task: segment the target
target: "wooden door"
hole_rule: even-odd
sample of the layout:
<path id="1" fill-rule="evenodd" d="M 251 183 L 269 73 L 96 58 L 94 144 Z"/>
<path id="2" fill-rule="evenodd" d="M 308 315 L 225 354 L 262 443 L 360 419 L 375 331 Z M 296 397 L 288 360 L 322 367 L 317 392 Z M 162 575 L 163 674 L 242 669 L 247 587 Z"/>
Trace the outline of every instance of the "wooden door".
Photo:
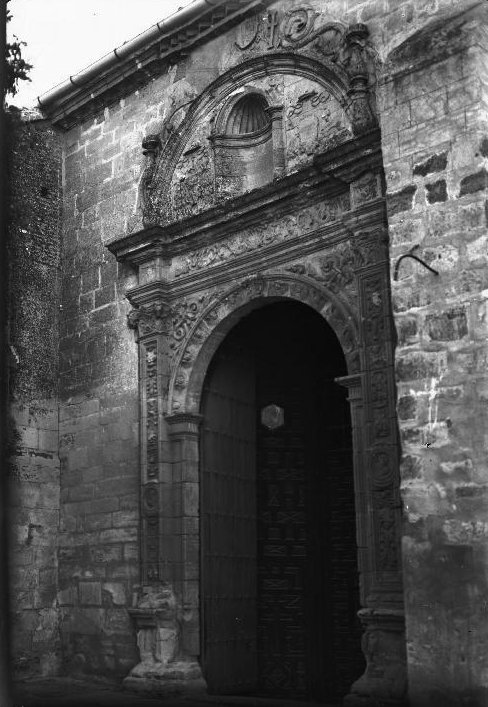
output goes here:
<path id="1" fill-rule="evenodd" d="M 202 403 L 203 414 L 201 499 L 202 519 L 203 664 L 209 692 L 221 694 L 255 692 L 257 671 L 256 626 L 256 533 L 255 380 L 252 356 L 237 345 L 233 347 L 227 341 L 223 352 L 217 353 L 207 376 Z"/>

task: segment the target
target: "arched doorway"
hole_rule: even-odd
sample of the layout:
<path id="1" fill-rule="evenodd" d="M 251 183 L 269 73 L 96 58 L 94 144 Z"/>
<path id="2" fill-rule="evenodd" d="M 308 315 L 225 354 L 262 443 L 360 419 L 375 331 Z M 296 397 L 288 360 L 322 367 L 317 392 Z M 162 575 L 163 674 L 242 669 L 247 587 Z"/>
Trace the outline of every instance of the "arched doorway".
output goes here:
<path id="1" fill-rule="evenodd" d="M 206 376 L 202 395 L 201 488 L 202 657 L 209 692 L 225 694 L 254 694 L 330 701 L 342 697 L 365 668 L 360 646 L 359 599 L 353 475 L 351 422 L 346 393 L 333 379 L 347 374 L 343 353 L 335 334 L 317 312 L 299 302 L 275 302 L 252 312 L 233 328 L 214 355 Z"/>

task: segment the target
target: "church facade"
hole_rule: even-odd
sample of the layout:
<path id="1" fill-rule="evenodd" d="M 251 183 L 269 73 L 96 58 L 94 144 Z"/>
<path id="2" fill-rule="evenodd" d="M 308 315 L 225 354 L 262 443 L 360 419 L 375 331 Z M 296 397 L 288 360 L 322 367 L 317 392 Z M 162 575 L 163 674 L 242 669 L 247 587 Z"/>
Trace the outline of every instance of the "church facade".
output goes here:
<path id="1" fill-rule="evenodd" d="M 56 145 L 43 154 L 62 211 L 43 210 L 54 253 L 38 276 L 48 286 L 37 290 L 40 329 L 50 320 L 58 327 L 45 348 L 52 384 L 44 390 L 13 385 L 12 413 L 19 438 L 12 465 L 11 585 L 15 633 L 12 656 L 18 673 L 118 675 L 130 689 L 258 696 L 355 705 L 486 705 L 488 686 L 487 386 L 488 201 L 484 2 L 345 2 L 338 0 L 209 3 L 198 0 L 40 98 L 44 119 L 22 129 Z M 27 348 L 22 330 L 35 325 L 15 312 L 17 349 Z"/>

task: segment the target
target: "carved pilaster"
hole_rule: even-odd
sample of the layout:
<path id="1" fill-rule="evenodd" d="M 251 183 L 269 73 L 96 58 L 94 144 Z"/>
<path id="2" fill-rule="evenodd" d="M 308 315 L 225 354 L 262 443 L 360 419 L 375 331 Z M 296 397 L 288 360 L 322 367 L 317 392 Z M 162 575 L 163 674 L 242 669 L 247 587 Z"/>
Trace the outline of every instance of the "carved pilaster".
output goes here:
<path id="1" fill-rule="evenodd" d="M 402 596 L 400 550 L 401 520 L 399 489 L 398 446 L 395 403 L 393 328 L 390 307 L 389 279 L 387 266 L 386 233 L 382 228 L 374 231 L 354 233 L 352 238 L 358 282 L 360 315 L 362 323 L 362 369 L 365 373 L 365 436 L 363 449 L 366 456 L 365 461 L 369 479 L 368 492 L 372 523 L 372 579 L 366 604 L 374 607 L 395 606 L 401 608 L 403 604 Z"/>
<path id="2" fill-rule="evenodd" d="M 140 471 L 141 493 L 141 563 L 142 583 L 147 584 L 157 582 L 162 579 L 161 564 L 161 492 L 162 466 L 161 447 L 163 416 L 163 403 L 162 394 L 165 379 L 164 368 L 164 354 L 167 308 L 163 303 L 157 302 L 131 311 L 128 317 L 129 325 L 136 330 L 139 347 L 140 425 Z"/>
<path id="3" fill-rule="evenodd" d="M 354 135 L 358 135 L 374 128 L 377 122 L 370 103 L 370 94 L 368 84 L 368 70 L 366 60 L 365 43 L 369 33 L 366 25 L 362 24 L 351 25 L 345 35 L 346 55 L 346 69 L 349 76 L 349 83 L 348 98 L 350 102 L 350 116 Z"/>
<path id="4" fill-rule="evenodd" d="M 279 177 L 285 174 L 286 168 L 285 146 L 283 132 L 283 106 L 276 105 L 274 106 L 269 106 L 266 110 L 271 120 L 272 128 L 273 156 L 273 171 L 274 177 Z"/>
<path id="5" fill-rule="evenodd" d="M 173 543 L 177 550 L 180 569 L 177 576 L 173 578 L 173 585 L 180 599 L 184 618 L 181 624 L 181 642 L 186 654 L 195 656 L 199 654 L 200 648 L 199 589 L 199 531 L 200 527 L 199 490 L 199 427 L 203 416 L 195 413 L 182 413 L 165 416 L 170 443 L 173 468 L 172 473 L 172 484 L 175 503 L 179 511 L 179 517 L 173 519 Z"/>
<path id="6" fill-rule="evenodd" d="M 158 135 L 147 135 L 142 142 L 142 151 L 145 158 L 145 164 L 140 183 L 140 188 L 139 193 L 144 225 L 148 225 L 154 221 L 154 215 L 152 212 L 151 191 L 151 187 L 159 153 L 161 149 L 161 142 Z"/>
<path id="7" fill-rule="evenodd" d="M 363 451 L 365 446 L 364 434 L 365 426 L 364 393 L 364 375 L 359 373 L 334 379 L 337 383 L 347 389 L 351 413 L 353 448 L 353 458 L 354 480 L 356 515 L 356 536 L 358 548 L 358 561 L 360 596 L 360 605 L 365 606 L 371 582 L 371 515 L 369 511 L 368 496 L 368 482 L 366 470 L 366 459 Z"/>

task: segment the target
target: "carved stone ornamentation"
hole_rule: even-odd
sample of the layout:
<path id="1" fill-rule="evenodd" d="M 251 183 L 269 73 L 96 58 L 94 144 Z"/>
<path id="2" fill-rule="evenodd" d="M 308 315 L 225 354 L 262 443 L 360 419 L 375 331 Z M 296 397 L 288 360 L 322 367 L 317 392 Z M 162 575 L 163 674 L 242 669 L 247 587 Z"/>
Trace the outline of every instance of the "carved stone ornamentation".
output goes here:
<path id="1" fill-rule="evenodd" d="M 161 148 L 161 142 L 158 135 L 151 134 L 146 136 L 142 142 L 143 155 L 146 159 L 146 161 L 140 182 L 139 191 L 140 207 L 142 211 L 144 224 L 151 221 L 151 192 L 152 182 L 156 167 L 158 158 Z"/>
<path id="2" fill-rule="evenodd" d="M 158 485 L 154 483 L 149 483 L 144 486 L 143 495 L 143 510 L 145 515 L 157 515 L 159 508 L 159 502 Z"/>
<path id="3" fill-rule="evenodd" d="M 333 247 L 324 255 L 317 256 L 310 261 L 296 263 L 285 268 L 289 272 L 307 276 L 323 284 L 329 291 L 336 292 L 342 291 L 350 286 L 354 282 L 355 276 L 353 265 L 353 253 L 349 242 Z"/>
<path id="4" fill-rule="evenodd" d="M 355 269 L 363 268 L 387 261 L 387 251 L 388 235 L 386 229 L 381 228 L 367 231 L 362 231 L 352 234 L 351 241 L 351 245 L 354 256 L 354 265 Z"/>
<path id="5" fill-rule="evenodd" d="M 344 63 L 349 77 L 349 83 L 348 97 L 350 101 L 349 115 L 352 123 L 352 128 L 354 135 L 358 135 L 374 128 L 377 123 L 370 101 L 370 94 L 368 86 L 368 72 L 366 46 L 366 42 L 368 35 L 368 30 L 364 23 L 350 26 L 345 36 L 345 59 Z"/>
<path id="6" fill-rule="evenodd" d="M 165 332 L 166 320 L 168 312 L 167 304 L 159 302 L 148 304 L 130 311 L 127 318 L 129 327 L 137 330 L 138 338 L 160 334 Z"/>
<path id="7" fill-rule="evenodd" d="M 344 32 L 344 27 L 338 23 L 331 23 L 315 26 L 320 14 L 307 5 L 300 5 L 284 12 L 276 9 L 270 9 L 266 13 L 260 12 L 246 19 L 238 28 L 238 36 L 235 44 L 237 48 L 244 52 L 267 52 L 278 49 L 299 49 L 315 42 L 324 35 L 324 40 L 319 44 L 326 56 L 337 55 Z"/>
<path id="8" fill-rule="evenodd" d="M 170 586 L 159 581 L 152 586 L 143 588 L 136 605 L 128 610 L 136 629 L 140 661 L 131 671 L 129 675 L 124 681 L 124 687 L 134 691 L 150 691 L 152 695 L 173 696 L 183 690 L 187 692 L 195 690 L 203 693 L 205 686 L 200 667 L 196 661 L 185 658 L 180 645 L 179 610 L 176 597 Z"/>
<path id="9" fill-rule="evenodd" d="M 372 473 L 373 485 L 376 490 L 381 490 L 390 487 L 394 480 L 394 468 L 390 456 L 387 452 L 380 450 L 375 450 L 371 453 L 370 460 L 370 466 Z"/>
<path id="10" fill-rule="evenodd" d="M 215 202 L 215 193 L 210 149 L 204 136 L 201 142 L 194 142 L 184 152 L 175 170 L 171 187 L 171 197 L 173 217 L 182 218 L 199 212 L 212 206 Z"/>
<path id="11" fill-rule="evenodd" d="M 381 179 L 379 173 L 370 171 L 368 171 L 352 182 L 351 186 L 352 200 L 354 207 L 357 207 L 364 203 L 366 203 L 382 196 Z"/>
<path id="12" fill-rule="evenodd" d="M 321 311 L 327 296 L 318 285 L 313 284 L 304 278 L 270 274 L 250 277 L 245 279 L 229 290 L 214 291 L 207 301 L 202 300 L 200 304 L 201 309 L 187 337 L 180 342 L 175 360 L 170 386 L 171 410 L 175 412 L 181 410 L 186 396 L 189 379 L 185 370 L 193 364 L 202 346 L 212 334 L 219 323 L 237 309 L 251 301 L 264 297 L 292 298 L 310 305 L 316 310 Z M 357 354 L 358 337 L 352 317 L 342 306 L 334 306 L 330 301 L 325 317 L 336 332 L 349 362 L 354 361 L 350 371 L 357 370 L 358 361 Z"/>
<path id="13" fill-rule="evenodd" d="M 300 232 L 304 235 L 311 232 L 320 227 L 338 220 L 343 212 L 349 207 L 349 195 L 342 195 L 314 206 L 303 209 L 296 215 L 287 215 L 270 220 L 260 225 L 256 225 L 233 236 L 228 237 L 225 241 L 196 250 L 182 258 L 178 259 L 175 269 L 176 279 L 195 270 L 202 270 L 225 262 L 238 256 L 296 237 Z"/>

